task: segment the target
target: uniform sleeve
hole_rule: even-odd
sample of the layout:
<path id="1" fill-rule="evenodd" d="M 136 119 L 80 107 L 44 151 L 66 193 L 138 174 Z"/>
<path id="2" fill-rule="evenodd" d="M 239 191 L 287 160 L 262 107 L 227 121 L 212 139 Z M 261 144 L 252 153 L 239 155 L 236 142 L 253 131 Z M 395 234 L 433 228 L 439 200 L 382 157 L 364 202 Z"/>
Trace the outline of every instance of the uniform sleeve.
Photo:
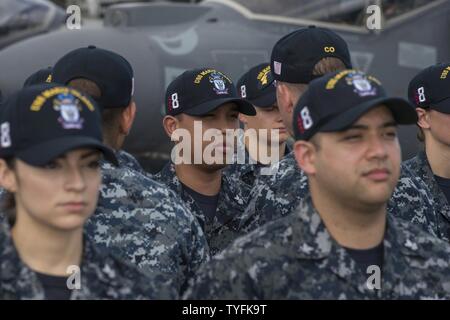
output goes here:
<path id="1" fill-rule="evenodd" d="M 239 255 L 224 257 L 221 255 L 215 257 L 208 263 L 201 267 L 195 278 L 191 279 L 189 287 L 184 294 L 183 299 L 194 300 L 234 300 L 245 299 L 249 300 L 262 299 L 260 295 L 255 289 L 254 280 L 250 277 L 249 269 L 246 265 L 246 259 Z"/>
<path id="2" fill-rule="evenodd" d="M 438 236 L 437 227 L 437 222 L 436 213 L 434 209 L 432 196 L 429 191 L 428 187 L 421 181 L 411 176 L 405 171 L 404 171 L 401 176 L 395 190 L 389 201 L 387 210 L 390 215 L 415 224 L 425 231 L 437 237 Z"/>

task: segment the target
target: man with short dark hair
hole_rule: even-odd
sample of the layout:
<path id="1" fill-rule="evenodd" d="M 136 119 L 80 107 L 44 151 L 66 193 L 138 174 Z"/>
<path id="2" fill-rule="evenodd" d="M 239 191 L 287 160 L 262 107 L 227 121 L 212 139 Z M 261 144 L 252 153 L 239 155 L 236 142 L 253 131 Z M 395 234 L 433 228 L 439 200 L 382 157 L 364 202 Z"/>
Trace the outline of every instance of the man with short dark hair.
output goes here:
<path id="1" fill-rule="evenodd" d="M 233 153 L 229 132 L 234 133 L 239 126 L 238 119 L 238 114 L 255 115 L 255 110 L 250 103 L 239 97 L 233 84 L 226 74 L 211 68 L 201 68 L 186 71 L 170 83 L 166 91 L 166 114 L 163 120 L 163 126 L 168 136 L 173 140 L 180 134 L 185 133 L 181 140 L 177 142 L 172 155 L 179 155 L 171 160 L 154 178 L 170 187 L 175 193 L 179 194 L 185 203 L 196 216 L 203 227 L 212 255 L 220 251 L 239 235 L 238 225 L 234 223 L 245 207 L 246 199 L 238 185 L 222 172 L 227 165 Z M 213 139 L 211 143 L 205 141 Z"/>
<path id="2" fill-rule="evenodd" d="M 103 178 L 97 210 L 85 225 L 89 234 L 97 244 L 116 253 L 140 267 L 146 273 L 158 273 L 171 282 L 178 291 L 182 291 L 187 281 L 201 264 L 209 259 L 209 250 L 202 230 L 196 219 L 183 204 L 178 196 L 166 187 L 147 176 L 133 157 L 120 149 L 132 125 L 137 108 L 133 100 L 134 84 L 133 70 L 130 64 L 125 58 L 114 52 L 92 46 L 71 51 L 61 58 L 53 67 L 53 81 L 69 85 L 89 94 L 103 107 L 102 118 L 105 143 L 115 150 L 119 162 L 118 166 L 104 161 L 101 165 Z"/>
<path id="3" fill-rule="evenodd" d="M 415 123 L 417 117 L 411 105 L 405 99 L 388 97 L 381 84 L 376 78 L 354 70 L 345 70 L 312 81 L 295 108 L 293 125 L 295 134 L 294 154 L 298 165 L 308 177 L 311 194 L 304 198 L 292 214 L 271 222 L 238 240 L 201 268 L 184 297 L 191 299 L 268 299 L 448 299 L 450 295 L 450 248 L 448 244 L 386 214 L 386 205 L 395 187 L 400 171 L 401 154 L 396 125 Z"/>

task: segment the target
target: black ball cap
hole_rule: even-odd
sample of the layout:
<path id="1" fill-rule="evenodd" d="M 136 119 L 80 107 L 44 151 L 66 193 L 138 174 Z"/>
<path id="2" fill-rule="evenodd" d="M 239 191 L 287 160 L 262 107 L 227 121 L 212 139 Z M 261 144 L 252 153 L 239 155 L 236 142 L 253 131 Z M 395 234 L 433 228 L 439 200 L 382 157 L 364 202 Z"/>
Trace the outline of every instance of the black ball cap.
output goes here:
<path id="1" fill-rule="evenodd" d="M 133 70 L 129 62 L 123 57 L 117 53 L 91 45 L 90 46 L 73 50 L 60 58 L 54 66 L 52 76 L 54 82 L 66 85 L 72 80 L 78 78 L 84 78 L 93 81 L 100 88 L 101 96 L 95 99 L 100 106 L 104 108 L 110 108 L 125 107 L 130 104 L 134 91 L 134 79 Z"/>
<path id="2" fill-rule="evenodd" d="M 240 98 L 232 81 L 223 73 L 211 68 L 187 70 L 170 83 L 166 91 L 166 115 L 175 115 L 183 113 L 193 116 L 200 116 L 208 113 L 227 103 L 234 103 L 238 106 L 239 112 L 248 115 L 255 115 L 256 112 L 252 104 L 244 99 Z"/>
<path id="3" fill-rule="evenodd" d="M 443 113 L 450 114 L 450 63 L 439 63 L 423 70 L 410 81 L 408 89 L 408 97 L 411 103 L 418 107 L 425 108 L 430 108 Z"/>
<path id="4" fill-rule="evenodd" d="M 39 84 L 50 83 L 52 82 L 52 69 L 53 69 L 50 65 L 49 67 L 43 68 L 35 72 L 28 77 L 25 81 L 23 85 L 23 87 L 25 87 Z"/>
<path id="5" fill-rule="evenodd" d="M 54 84 L 43 84 L 24 88 L 9 97 L 3 106 L 0 118 L 0 158 L 16 157 L 31 165 L 38 166 L 45 165 L 57 157 L 71 150 L 81 148 L 92 148 L 100 150 L 104 155 L 106 160 L 118 164 L 114 152 L 102 143 L 101 116 L 98 106 L 93 100 L 75 89 Z"/>
<path id="6" fill-rule="evenodd" d="M 340 59 L 348 69 L 352 67 L 350 55 L 346 42 L 337 34 L 329 29 L 310 26 L 292 32 L 280 39 L 275 45 L 272 51 L 271 58 L 271 66 L 272 74 L 275 80 L 291 83 L 300 83 L 307 84 L 318 76 L 313 75 L 314 66 L 322 59 L 328 57 L 335 57 Z"/>
<path id="7" fill-rule="evenodd" d="M 257 107 L 264 108 L 273 106 L 276 102 L 276 90 L 270 69 L 270 63 L 262 63 L 252 68 L 245 73 L 241 77 L 236 83 L 236 87 L 240 97 L 246 99 Z"/>
<path id="8" fill-rule="evenodd" d="M 363 115 L 373 108 L 384 105 L 390 109 L 397 124 L 413 124 L 417 122 L 417 113 L 411 104 L 403 98 L 389 97 L 379 80 L 372 76 L 356 70 L 344 70 L 344 71 L 332 73 L 312 81 L 309 85 L 307 90 L 301 97 L 294 110 L 293 124 L 295 140 L 309 140 L 316 132 L 330 132 L 341 131 L 347 129 Z"/>

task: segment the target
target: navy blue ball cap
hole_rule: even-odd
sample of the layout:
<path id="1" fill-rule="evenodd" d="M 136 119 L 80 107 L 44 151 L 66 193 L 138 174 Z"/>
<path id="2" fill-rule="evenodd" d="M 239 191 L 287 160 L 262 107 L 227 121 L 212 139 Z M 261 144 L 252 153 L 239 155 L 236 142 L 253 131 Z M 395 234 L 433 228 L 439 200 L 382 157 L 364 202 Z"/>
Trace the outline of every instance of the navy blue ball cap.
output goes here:
<path id="1" fill-rule="evenodd" d="M 352 67 L 350 55 L 347 45 L 343 38 L 336 33 L 328 29 L 313 26 L 309 26 L 294 31 L 281 38 L 273 48 L 271 56 L 271 68 L 273 79 L 290 83 L 300 83 L 307 84 L 318 76 L 313 75 L 314 66 L 323 58 L 332 57 L 339 58 L 348 69 Z"/>
<path id="2" fill-rule="evenodd" d="M 276 102 L 276 90 L 270 69 L 270 63 L 263 63 L 253 67 L 241 76 L 236 85 L 237 90 L 241 98 L 243 98 L 247 100 L 257 107 L 264 108 L 273 106 Z"/>
<path id="3" fill-rule="evenodd" d="M 102 152 L 106 160 L 117 164 L 117 160 L 113 151 L 102 143 L 101 116 L 98 106 L 92 99 L 75 89 L 55 84 L 43 84 L 24 88 L 9 97 L 3 106 L 0 118 L 0 157 L 4 158 L 11 157 L 16 157 L 31 165 L 38 166 L 45 165 L 57 157 L 73 149 L 86 148 L 94 148 Z"/>
<path id="4" fill-rule="evenodd" d="M 408 89 L 408 97 L 411 103 L 418 107 L 425 108 L 430 108 L 443 113 L 450 114 L 450 63 L 439 63 L 425 69 L 420 72 L 410 81 Z"/>
<path id="5" fill-rule="evenodd" d="M 413 124 L 417 122 L 417 113 L 411 104 L 406 99 L 388 96 L 380 81 L 372 76 L 356 70 L 345 70 L 340 72 L 335 72 L 311 81 L 306 92 L 300 98 L 294 110 L 294 136 L 296 140 L 308 140 L 318 132 L 335 132 L 347 129 L 366 113 L 372 109 L 381 105 L 386 106 L 392 113 L 397 124 Z"/>
<path id="6" fill-rule="evenodd" d="M 227 75 L 221 72 L 211 68 L 187 70 L 170 83 L 166 91 L 166 108 L 165 113 L 172 116 L 183 113 L 193 116 L 201 116 L 210 112 L 227 103 L 235 103 L 238 107 L 239 112 L 248 115 L 255 115 L 256 112 L 252 104 L 239 96 L 234 85 Z"/>
<path id="7" fill-rule="evenodd" d="M 91 46 L 76 49 L 68 53 L 58 60 L 54 66 L 52 75 L 53 82 L 67 85 L 71 80 L 81 78 L 87 79 L 92 81 L 100 88 L 101 96 L 95 99 L 100 106 L 104 108 L 115 108 L 126 107 L 130 104 L 134 91 L 134 77 L 133 70 L 129 62 L 122 56 L 109 50 L 103 49 L 90 45 Z"/>
<path id="8" fill-rule="evenodd" d="M 25 81 L 23 85 L 23 87 L 46 83 L 51 83 L 52 81 L 52 70 L 53 68 L 49 66 L 49 67 L 44 68 L 40 69 L 29 76 Z"/>

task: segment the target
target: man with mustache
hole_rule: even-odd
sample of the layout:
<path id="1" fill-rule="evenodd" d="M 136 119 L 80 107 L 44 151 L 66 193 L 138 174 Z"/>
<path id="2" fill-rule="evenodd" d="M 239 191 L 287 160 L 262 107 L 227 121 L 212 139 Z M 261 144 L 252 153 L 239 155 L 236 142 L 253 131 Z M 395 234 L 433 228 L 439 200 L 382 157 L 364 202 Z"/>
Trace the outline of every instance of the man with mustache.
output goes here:
<path id="1" fill-rule="evenodd" d="M 202 299 L 402 299 L 450 298 L 450 263 L 448 244 L 386 214 L 386 205 L 396 185 L 400 172 L 401 153 L 396 130 L 397 124 L 411 124 L 418 120 L 413 108 L 405 99 L 388 97 L 381 84 L 376 78 L 354 70 L 345 70 L 313 81 L 296 106 L 293 123 L 295 136 L 294 153 L 298 165 L 308 177 L 310 196 L 306 197 L 292 214 L 269 223 L 241 238 L 201 268 L 184 297 Z"/>
<path id="2" fill-rule="evenodd" d="M 249 193 L 254 184 L 256 177 L 260 174 L 261 170 L 272 164 L 272 160 L 276 159 L 281 160 L 289 151 L 287 144 L 288 134 L 282 120 L 276 99 L 276 89 L 274 85 L 268 84 L 272 81 L 269 63 L 262 63 L 252 68 L 241 76 L 236 85 L 237 90 L 242 98 L 246 99 L 253 104 L 257 114 L 254 116 L 239 115 L 239 120 L 243 125 L 245 130 L 244 134 L 239 136 L 239 143 L 236 158 L 236 163 L 227 167 L 225 171 L 234 179 L 240 182 L 243 189 Z"/>
<path id="3" fill-rule="evenodd" d="M 180 148 L 180 158 L 172 156 L 172 160 L 154 178 L 165 184 L 178 194 L 198 219 L 204 230 L 212 255 L 223 249 L 238 233 L 237 225 L 231 221 L 245 209 L 246 200 L 237 183 L 231 180 L 222 172 L 227 164 L 225 160 L 234 152 L 229 146 L 226 137 L 226 131 L 239 129 L 238 114 L 255 115 L 255 110 L 250 103 L 239 97 L 233 84 L 225 74 L 212 68 L 191 69 L 177 77 L 168 87 L 166 93 L 166 115 L 163 120 L 163 125 L 166 132 L 173 140 L 177 140 L 177 135 L 184 134 L 181 140 L 176 145 L 172 155 L 177 154 Z M 209 133 L 213 133 L 210 143 L 202 138 Z M 211 158 L 207 155 L 212 148 Z M 181 146 L 188 146 L 184 150 Z"/>

